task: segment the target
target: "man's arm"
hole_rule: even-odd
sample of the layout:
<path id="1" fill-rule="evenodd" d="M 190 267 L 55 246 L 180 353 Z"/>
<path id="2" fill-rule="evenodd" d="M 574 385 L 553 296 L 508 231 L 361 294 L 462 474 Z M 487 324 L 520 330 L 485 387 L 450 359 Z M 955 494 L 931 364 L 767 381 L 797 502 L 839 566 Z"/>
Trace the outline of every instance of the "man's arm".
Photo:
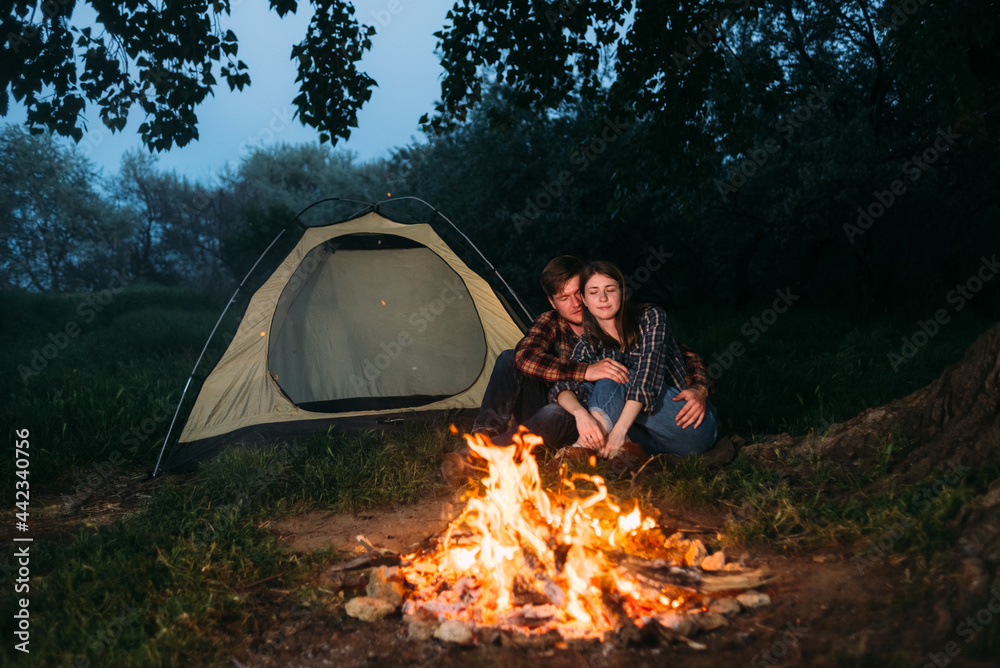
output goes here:
<path id="1" fill-rule="evenodd" d="M 692 426 L 696 428 L 702 423 L 706 408 L 708 398 L 713 389 L 714 385 L 706 371 L 703 359 L 684 345 L 677 343 L 683 354 L 685 364 L 687 388 L 674 397 L 672 401 L 685 401 L 683 405 L 676 416 L 676 422 L 680 427 L 685 428 Z"/>
<path id="2" fill-rule="evenodd" d="M 686 374 L 686 382 L 688 387 L 702 390 L 706 397 L 712 396 L 714 389 L 714 384 L 707 372 L 707 369 L 701 356 L 682 343 L 678 342 L 678 346 L 683 354 Z"/>
<path id="3" fill-rule="evenodd" d="M 586 401 L 589 394 L 588 386 L 580 381 L 569 379 L 560 379 L 553 384 L 549 391 L 549 403 L 559 403 L 558 398 L 560 393 L 567 390 L 571 392 L 581 401 Z M 571 354 L 571 359 L 581 361 L 588 366 L 597 360 L 597 352 L 585 337 L 580 337 L 575 345 Z"/>
<path id="4" fill-rule="evenodd" d="M 541 314 L 515 348 L 515 367 L 523 374 L 551 383 L 561 380 L 585 381 L 588 364 L 584 362 L 569 359 L 573 343 L 560 341 L 561 333 L 558 313 L 553 311 Z"/>

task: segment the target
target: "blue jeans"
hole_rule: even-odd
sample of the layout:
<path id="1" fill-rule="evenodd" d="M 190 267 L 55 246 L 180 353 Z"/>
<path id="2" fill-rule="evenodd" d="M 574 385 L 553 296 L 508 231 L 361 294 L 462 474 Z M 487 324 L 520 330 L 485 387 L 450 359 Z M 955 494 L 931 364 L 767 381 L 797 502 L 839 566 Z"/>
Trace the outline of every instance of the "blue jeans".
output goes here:
<path id="1" fill-rule="evenodd" d="M 668 386 L 663 388 L 652 412 L 640 412 L 627 434 L 628 439 L 638 443 L 648 455 L 666 453 L 682 457 L 703 453 L 711 448 L 717 437 L 717 412 L 713 404 L 709 401 L 701 424 L 696 428 L 692 426 L 681 428 L 676 423 L 677 414 L 686 402 L 671 400 L 681 392 L 676 387 Z M 624 408 L 629 385 L 603 379 L 586 385 L 590 387 L 588 408 L 602 416 L 609 431 L 618 419 Z"/>
<path id="2" fill-rule="evenodd" d="M 499 354 L 484 395 L 480 411 L 472 427 L 473 433 L 481 432 L 491 437 L 492 442 L 497 445 L 511 445 L 518 426 L 523 424 L 529 431 L 542 437 L 548 447 L 556 447 L 572 443 L 577 437 L 575 419 L 566 411 L 556 404 L 548 404 L 548 385 L 542 381 L 524 375 L 517 370 L 514 363 L 514 350 L 506 350 Z M 515 421 L 514 427 L 507 429 L 512 416 Z"/>

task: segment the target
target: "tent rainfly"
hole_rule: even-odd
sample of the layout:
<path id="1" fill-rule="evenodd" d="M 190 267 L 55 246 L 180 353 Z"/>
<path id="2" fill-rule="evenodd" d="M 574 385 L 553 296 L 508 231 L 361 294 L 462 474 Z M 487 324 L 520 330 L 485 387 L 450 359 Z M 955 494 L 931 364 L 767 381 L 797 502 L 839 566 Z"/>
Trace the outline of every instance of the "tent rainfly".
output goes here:
<path id="1" fill-rule="evenodd" d="M 363 214 L 338 223 L 306 228 L 297 245 L 251 299 L 232 342 L 202 386 L 182 432 L 163 468 L 170 471 L 194 470 L 198 462 L 216 456 L 228 442 L 325 428 L 332 422 L 369 426 L 383 422 L 438 415 L 447 410 L 478 407 L 498 353 L 516 345 L 525 327 L 483 277 L 471 269 L 428 223 L 399 223 L 383 216 L 377 204 L 368 206 Z"/>

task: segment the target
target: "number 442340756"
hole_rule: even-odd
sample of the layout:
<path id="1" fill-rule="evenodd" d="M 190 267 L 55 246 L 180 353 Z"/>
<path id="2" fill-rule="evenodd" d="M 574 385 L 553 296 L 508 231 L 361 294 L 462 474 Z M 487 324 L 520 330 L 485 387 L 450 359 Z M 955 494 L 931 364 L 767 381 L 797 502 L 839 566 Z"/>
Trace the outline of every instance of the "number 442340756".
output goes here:
<path id="1" fill-rule="evenodd" d="M 30 485 L 28 480 L 29 474 L 29 429 L 22 429 L 15 432 L 18 439 L 15 443 L 15 454 L 16 476 L 21 479 L 16 481 L 15 505 L 21 511 L 15 514 L 19 522 L 27 523 L 28 515 L 29 489 Z"/>

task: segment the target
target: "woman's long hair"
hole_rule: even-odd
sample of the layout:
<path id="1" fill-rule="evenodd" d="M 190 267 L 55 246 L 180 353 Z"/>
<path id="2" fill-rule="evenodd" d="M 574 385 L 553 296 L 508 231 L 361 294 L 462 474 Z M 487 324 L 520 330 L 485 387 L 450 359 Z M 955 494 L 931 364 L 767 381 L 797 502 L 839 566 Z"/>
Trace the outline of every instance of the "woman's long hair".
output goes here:
<path id="1" fill-rule="evenodd" d="M 595 347 L 600 344 L 606 347 L 618 348 L 623 353 L 638 342 L 640 331 L 640 319 L 648 304 L 631 305 L 625 286 L 624 275 L 614 263 L 600 260 L 589 263 L 580 275 L 581 289 L 586 296 L 586 285 L 590 278 L 598 274 L 609 277 L 617 283 L 621 297 L 621 305 L 615 317 L 615 324 L 621 342 L 615 340 L 604 331 L 594 316 L 584 306 L 583 319 L 586 335 Z"/>

